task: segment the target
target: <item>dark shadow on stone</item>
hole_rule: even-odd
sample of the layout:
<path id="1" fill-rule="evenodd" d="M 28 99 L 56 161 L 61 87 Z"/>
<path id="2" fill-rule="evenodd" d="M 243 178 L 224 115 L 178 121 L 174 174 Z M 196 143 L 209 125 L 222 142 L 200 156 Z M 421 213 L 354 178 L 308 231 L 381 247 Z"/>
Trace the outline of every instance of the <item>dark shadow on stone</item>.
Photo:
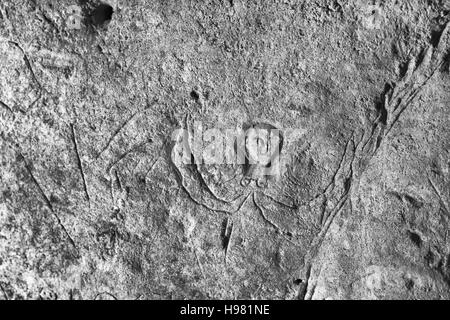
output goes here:
<path id="1" fill-rule="evenodd" d="M 108 22 L 112 20 L 112 16 L 114 12 L 113 8 L 109 5 L 105 4 L 99 4 L 91 13 L 90 15 L 92 23 L 95 26 L 103 26 L 107 24 Z"/>

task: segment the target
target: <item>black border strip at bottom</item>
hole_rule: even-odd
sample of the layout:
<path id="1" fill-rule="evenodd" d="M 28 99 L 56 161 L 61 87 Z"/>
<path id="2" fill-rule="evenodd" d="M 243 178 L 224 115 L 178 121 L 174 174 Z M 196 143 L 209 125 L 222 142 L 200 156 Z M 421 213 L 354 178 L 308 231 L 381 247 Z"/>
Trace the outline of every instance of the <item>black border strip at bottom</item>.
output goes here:
<path id="1" fill-rule="evenodd" d="M 43 316 L 47 319 L 53 316 L 59 319 L 63 316 L 69 316 L 82 319 L 97 314 L 101 315 L 103 320 L 107 317 L 117 317 L 128 320 L 141 319 L 271 319 L 287 318 L 310 319 L 311 315 L 315 317 L 350 317 L 355 316 L 359 318 L 367 316 L 392 316 L 392 307 L 398 308 L 404 318 L 426 310 L 439 312 L 442 307 L 443 314 L 447 314 L 449 304 L 436 301 L 299 301 L 215 300 L 201 301 L 197 300 L 151 301 L 141 301 L 0 301 L 0 309 L 2 315 L 11 314 L 17 318 L 22 313 L 39 317 Z"/>

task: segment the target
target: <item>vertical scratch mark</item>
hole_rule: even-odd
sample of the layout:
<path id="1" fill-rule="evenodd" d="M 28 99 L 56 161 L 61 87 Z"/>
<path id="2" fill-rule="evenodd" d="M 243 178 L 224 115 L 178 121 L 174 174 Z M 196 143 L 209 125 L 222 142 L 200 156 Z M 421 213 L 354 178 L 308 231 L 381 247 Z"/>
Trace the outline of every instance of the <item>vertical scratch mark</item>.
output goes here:
<path id="1" fill-rule="evenodd" d="M 43 88 L 34 71 L 31 63 L 24 49 L 17 42 L 13 41 L 9 41 L 9 43 L 13 44 L 15 46 L 22 52 L 24 59 L 25 63 L 31 74 L 33 78 L 37 84 L 39 88 L 39 92 L 38 96 L 27 108 L 27 110 L 33 107 L 39 100 L 42 96 L 42 92 Z"/>
<path id="2" fill-rule="evenodd" d="M 279 226 L 278 226 L 273 222 L 269 219 L 267 218 L 263 210 L 260 205 L 256 202 L 255 195 L 254 193 L 253 195 L 253 200 L 254 204 L 258 209 L 260 213 L 260 214 L 264 221 L 273 227 L 277 232 L 281 232 Z"/>
<path id="3" fill-rule="evenodd" d="M 7 104 L 0 100 L 0 106 L 4 107 L 6 109 L 10 112 L 12 113 L 13 112 L 11 106 L 10 108 Z"/>
<path id="4" fill-rule="evenodd" d="M 225 252 L 224 251 L 225 257 L 225 265 L 227 262 L 227 255 L 229 251 L 230 247 L 231 240 L 233 233 L 233 222 L 231 221 L 227 218 L 225 218 L 224 223 L 224 225 L 222 233 L 222 246 Z"/>
<path id="5" fill-rule="evenodd" d="M 337 177 L 339 173 L 342 169 L 347 155 L 347 151 L 349 148 L 350 142 L 354 140 L 353 139 L 355 132 L 353 131 L 350 137 L 346 142 L 343 154 L 341 156 L 338 167 L 331 178 L 330 182 L 322 192 L 314 196 L 309 202 L 312 202 L 324 195 L 326 199 L 326 194 L 331 190 L 333 192 Z M 327 201 L 327 199 L 324 200 Z"/>
<path id="6" fill-rule="evenodd" d="M 25 167 L 33 182 L 36 186 L 44 201 L 48 208 L 53 212 L 54 212 L 53 206 L 52 205 L 48 198 L 45 194 L 42 188 L 35 177 L 34 176 L 30 167 L 26 161 L 24 157 L 20 152 L 19 154 L 20 158 L 24 163 Z"/>
<path id="7" fill-rule="evenodd" d="M 307 291 L 309 282 L 310 282 L 312 266 L 309 262 L 306 268 L 306 270 L 305 280 L 301 285 L 298 292 L 298 299 L 301 300 L 306 300 Z"/>
<path id="8" fill-rule="evenodd" d="M 145 175 L 145 179 L 147 179 L 147 178 L 150 173 L 154 168 L 161 157 L 162 156 L 157 156 L 159 157 L 155 160 L 154 161 L 150 167 L 147 171 Z"/>
<path id="9" fill-rule="evenodd" d="M 319 233 L 319 237 L 324 238 L 334 219 L 344 206 L 348 199 L 349 195 L 348 190 L 340 199 L 336 206 L 335 207 L 326 218 L 325 223 L 322 230 L 320 235 Z"/>
<path id="10" fill-rule="evenodd" d="M 201 263 L 197 254 L 196 249 L 197 248 L 193 247 L 194 254 L 199 268 L 201 272 L 204 279 L 206 279 L 206 278 L 203 267 Z"/>
<path id="11" fill-rule="evenodd" d="M 3 287 L 2 283 L 0 281 L 0 288 L 2 292 L 5 297 L 6 300 L 9 300 L 9 298 L 7 294 L 6 293 L 6 292 Z"/>
<path id="12" fill-rule="evenodd" d="M 157 103 L 157 99 L 153 99 L 151 103 L 147 101 L 147 105 L 144 109 L 135 111 L 131 116 L 127 119 L 116 129 L 108 140 L 106 144 L 102 149 L 97 155 L 96 159 L 99 159 L 102 155 L 110 146 L 113 141 L 120 132 L 135 118 L 142 113 L 147 111 L 148 110 Z"/>
<path id="13" fill-rule="evenodd" d="M 80 155 L 77 140 L 75 133 L 75 131 L 74 124 L 70 124 L 71 131 L 72 135 L 72 139 L 74 146 L 76 156 L 77 160 L 77 164 L 80 171 L 82 180 L 83 182 L 83 186 L 86 198 L 89 204 L 90 202 L 90 197 L 88 191 L 86 180 Z"/>
<path id="14" fill-rule="evenodd" d="M 127 126 L 127 124 L 131 122 L 138 113 L 139 112 L 135 112 L 126 120 L 114 131 L 112 135 L 108 140 L 106 144 L 103 148 L 98 154 L 96 158 L 99 159 L 102 154 L 106 151 L 116 136 L 120 133 L 123 128 Z"/>
<path id="15" fill-rule="evenodd" d="M 253 203 L 260 213 L 260 214 L 264 221 L 272 227 L 275 231 L 277 233 L 280 235 L 287 241 L 293 245 L 299 247 L 299 245 L 294 242 L 290 239 L 289 238 L 290 233 L 285 231 L 267 217 L 262 207 L 257 203 L 255 193 L 253 193 Z"/>
<path id="16" fill-rule="evenodd" d="M 448 215 L 450 213 L 448 205 L 443 198 L 431 178 L 428 177 L 428 180 L 432 187 L 434 191 L 438 197 L 442 205 L 445 209 Z"/>
<path id="17" fill-rule="evenodd" d="M 309 300 L 311 300 L 313 297 L 314 296 L 317 285 L 315 284 L 313 285 L 312 286 L 311 291 L 309 296 Z"/>
<path id="18" fill-rule="evenodd" d="M 33 182 L 37 188 L 46 205 L 49 209 L 52 214 L 63 231 L 66 235 L 70 244 L 74 247 L 77 252 L 79 252 L 79 251 L 74 241 L 63 224 L 59 217 L 54 210 L 53 206 L 48 198 L 45 194 L 42 188 L 33 174 L 23 155 L 20 152 L 19 155 L 20 159 L 24 162 L 24 165 Z"/>

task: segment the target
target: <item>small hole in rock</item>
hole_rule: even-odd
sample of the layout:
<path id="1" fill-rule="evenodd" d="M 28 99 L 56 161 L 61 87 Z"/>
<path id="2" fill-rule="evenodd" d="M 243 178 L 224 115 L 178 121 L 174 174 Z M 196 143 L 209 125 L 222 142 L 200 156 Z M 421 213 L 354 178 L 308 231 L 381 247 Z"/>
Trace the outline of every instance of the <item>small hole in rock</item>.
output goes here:
<path id="1" fill-rule="evenodd" d="M 409 231 L 408 233 L 411 240 L 417 247 L 421 247 L 422 244 L 422 240 L 420 236 L 416 233 Z"/>
<path id="2" fill-rule="evenodd" d="M 433 252 L 429 251 L 428 251 L 424 258 L 425 258 L 425 261 L 430 265 L 432 265 L 434 262 L 435 258 Z"/>
<path id="3" fill-rule="evenodd" d="M 199 94 L 194 90 L 192 90 L 190 94 L 191 98 L 197 101 L 199 98 Z"/>
<path id="4" fill-rule="evenodd" d="M 100 4 L 100 5 L 96 7 L 93 11 L 91 15 L 91 17 L 93 24 L 97 26 L 101 26 L 105 24 L 111 20 L 114 12 L 113 8 L 109 5 L 105 4 Z"/>
<path id="5" fill-rule="evenodd" d="M 410 279 L 407 279 L 405 283 L 405 285 L 408 290 L 412 290 L 414 287 L 414 281 Z"/>
<path id="6" fill-rule="evenodd" d="M 304 282 L 303 281 L 302 279 L 296 279 L 292 281 L 294 282 L 293 283 L 296 285 L 299 285 Z"/>

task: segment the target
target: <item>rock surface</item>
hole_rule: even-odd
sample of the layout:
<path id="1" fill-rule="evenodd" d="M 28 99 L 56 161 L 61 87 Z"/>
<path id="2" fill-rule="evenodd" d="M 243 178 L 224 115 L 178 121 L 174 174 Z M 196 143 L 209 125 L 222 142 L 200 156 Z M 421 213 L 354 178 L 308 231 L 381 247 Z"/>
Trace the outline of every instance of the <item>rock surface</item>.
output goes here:
<path id="1" fill-rule="evenodd" d="M 446 299 L 450 298 L 450 1 L 278 0 L 274 1 L 84 0 L 2 0 L 0 10 L 0 299 Z M 184 164 L 175 154 L 181 145 L 173 133 L 182 127 L 190 138 L 200 122 L 204 129 L 278 128 L 283 134 L 281 173 L 262 181 L 254 179 L 255 168 L 244 164 Z M 296 129 L 300 134 L 287 136 L 287 129 Z"/>

